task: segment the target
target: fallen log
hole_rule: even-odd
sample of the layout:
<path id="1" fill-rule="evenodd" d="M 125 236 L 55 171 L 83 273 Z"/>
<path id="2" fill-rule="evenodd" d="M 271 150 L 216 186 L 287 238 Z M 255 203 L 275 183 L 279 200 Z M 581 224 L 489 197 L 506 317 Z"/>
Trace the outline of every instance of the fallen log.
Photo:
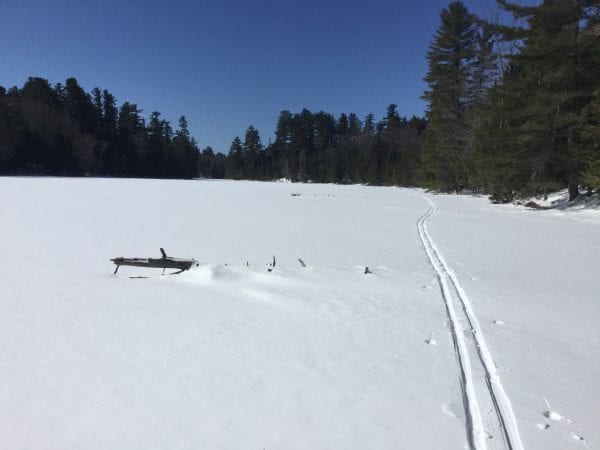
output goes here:
<path id="1" fill-rule="evenodd" d="M 128 266 L 152 268 L 162 268 L 164 273 L 167 268 L 172 269 L 178 269 L 178 271 L 173 273 L 180 273 L 191 268 L 193 265 L 197 265 L 197 261 L 193 259 L 188 259 L 172 258 L 167 256 L 163 248 L 160 248 L 162 256 L 161 258 L 135 258 L 117 257 L 110 260 L 117 266 L 113 274 L 116 274 L 121 265 Z"/>

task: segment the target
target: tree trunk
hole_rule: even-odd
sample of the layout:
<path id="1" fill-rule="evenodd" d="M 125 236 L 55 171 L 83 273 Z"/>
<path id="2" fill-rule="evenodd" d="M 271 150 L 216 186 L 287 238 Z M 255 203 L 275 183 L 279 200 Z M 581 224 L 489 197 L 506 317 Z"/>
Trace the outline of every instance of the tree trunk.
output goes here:
<path id="1" fill-rule="evenodd" d="M 569 202 L 570 202 L 574 200 L 578 197 L 579 193 L 579 191 L 578 184 L 574 183 L 569 183 L 568 187 L 569 195 Z"/>

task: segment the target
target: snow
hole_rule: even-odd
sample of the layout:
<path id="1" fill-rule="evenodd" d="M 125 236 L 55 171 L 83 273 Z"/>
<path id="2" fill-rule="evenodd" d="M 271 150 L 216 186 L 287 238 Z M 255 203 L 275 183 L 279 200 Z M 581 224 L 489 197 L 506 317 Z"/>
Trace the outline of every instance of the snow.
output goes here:
<path id="1" fill-rule="evenodd" d="M 586 220 L 596 222 L 598 219 L 600 208 L 600 194 L 596 192 L 589 196 L 582 192 L 574 201 L 568 202 L 569 194 L 567 189 L 558 191 L 549 193 L 545 199 L 543 196 L 532 197 L 518 201 L 516 204 L 520 206 L 532 202 L 545 209 L 551 210 L 550 215 L 559 216 L 570 218 L 576 217 L 580 220 Z"/>
<path id="2" fill-rule="evenodd" d="M 481 197 L 430 195 L 418 190 L 378 187 L 195 180 L 189 181 L 35 178 L 0 178 L 3 205 L 0 303 L 0 448 L 23 449 L 165 449 L 290 449 L 507 448 L 507 435 L 513 448 L 574 449 L 599 446 L 600 340 L 597 323 L 600 318 L 600 210 L 592 208 L 533 210 L 511 205 L 493 205 Z M 159 270 L 123 266 L 114 277 L 110 257 L 160 257 L 159 246 L 173 257 L 198 259 L 200 266 L 182 274 L 161 276 Z M 467 397 L 459 365 L 460 356 L 470 385 Z M 278 263 L 271 273 L 266 270 L 274 254 Z M 479 410 L 478 420 L 465 413 Z M 449 320 L 448 301 L 455 317 Z"/>

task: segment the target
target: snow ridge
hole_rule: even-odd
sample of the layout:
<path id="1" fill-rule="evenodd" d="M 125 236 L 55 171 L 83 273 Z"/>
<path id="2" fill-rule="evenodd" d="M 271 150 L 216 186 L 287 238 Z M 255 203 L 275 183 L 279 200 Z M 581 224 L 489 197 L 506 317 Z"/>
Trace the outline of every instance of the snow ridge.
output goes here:
<path id="1" fill-rule="evenodd" d="M 491 352 L 488 347 L 469 299 L 452 270 L 448 266 L 427 230 L 427 221 L 437 210 L 436 205 L 429 198 L 422 196 L 429 204 L 428 210 L 419 218 L 417 225 L 419 236 L 429 260 L 437 275 L 450 323 L 450 329 L 461 374 L 461 386 L 466 419 L 467 433 L 469 445 L 472 450 L 495 449 L 524 450 L 511 403 L 501 383 Z M 457 316 L 454 306 L 454 299 L 448 286 L 448 280 L 452 286 L 463 313 Z M 469 353 L 481 362 L 480 366 L 472 366 Z M 480 413 L 484 406 L 487 413 L 485 423 Z M 466 343 L 464 331 L 468 333 L 470 345 Z M 501 434 L 502 440 L 494 440 L 495 434 Z M 464 329 L 459 328 L 461 324 L 467 325 Z M 481 394 L 478 401 L 477 393 Z"/>

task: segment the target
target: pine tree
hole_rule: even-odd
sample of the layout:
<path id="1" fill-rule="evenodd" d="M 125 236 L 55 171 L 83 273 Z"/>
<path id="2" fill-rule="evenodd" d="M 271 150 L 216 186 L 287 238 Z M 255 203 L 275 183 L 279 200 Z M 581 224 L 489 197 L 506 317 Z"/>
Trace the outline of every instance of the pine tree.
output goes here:
<path id="1" fill-rule="evenodd" d="M 242 145 L 243 176 L 250 179 L 256 178 L 260 178 L 259 168 L 260 154 L 262 152 L 263 148 L 260 137 L 259 131 L 255 129 L 253 125 L 250 125 L 246 131 L 244 141 Z"/>
<path id="2" fill-rule="evenodd" d="M 523 7 L 503 0 L 498 0 L 501 6 L 516 17 L 527 21 L 528 28 L 500 27 L 505 39 L 522 42 L 521 51 L 509 59 L 510 72 L 491 92 L 492 106 L 488 111 L 486 129 L 482 135 L 481 148 L 488 148 L 487 160 L 494 173 L 501 173 L 510 168 L 508 186 L 503 187 L 509 200 L 513 190 L 523 193 L 537 193 L 568 185 L 571 200 L 577 197 L 583 165 L 578 151 L 581 147 L 580 126 L 582 109 L 591 101 L 593 90 L 597 87 L 600 45 L 597 33 L 591 33 L 589 28 L 599 21 L 600 8 L 595 2 L 584 0 L 545 0 L 538 6 Z M 493 178 L 497 185 L 499 175 Z"/>
<path id="3" fill-rule="evenodd" d="M 145 154 L 144 146 L 145 138 L 145 126 L 143 118 L 141 116 L 142 110 L 135 104 L 125 102 L 120 106 L 117 124 L 118 131 L 117 144 L 117 151 L 115 157 L 115 174 L 118 176 L 149 176 L 150 170 L 148 159 Z"/>
<path id="4" fill-rule="evenodd" d="M 106 127 L 109 134 L 113 136 L 116 131 L 117 127 L 118 110 L 116 106 L 116 102 L 115 98 L 109 91 L 105 89 L 102 93 L 102 98 L 103 114 L 104 123 Z"/>
<path id="5" fill-rule="evenodd" d="M 79 85 L 75 78 L 66 79 L 64 102 L 65 109 L 78 124 L 82 132 L 87 133 L 93 131 L 96 120 L 96 113 L 90 97 Z"/>
<path id="6" fill-rule="evenodd" d="M 312 112 L 305 108 L 300 113 L 293 116 L 292 125 L 292 138 L 290 144 L 289 164 L 292 180 L 299 181 L 308 181 L 310 178 L 310 165 L 309 161 L 313 158 L 315 147 L 315 137 L 314 120 Z"/>
<path id="7" fill-rule="evenodd" d="M 243 147 L 240 138 L 236 136 L 232 142 L 229 153 L 227 158 L 226 175 L 227 178 L 238 179 L 243 179 Z"/>
<path id="8" fill-rule="evenodd" d="M 179 137 L 187 141 L 191 140 L 190 139 L 190 134 L 186 117 L 182 115 L 179 119 L 178 122 L 179 128 L 177 132 L 176 133 L 177 137 Z"/>
<path id="9" fill-rule="evenodd" d="M 588 186 L 588 192 L 592 189 L 600 189 L 600 86 L 593 100 L 583 109 L 580 117 L 581 125 L 581 134 L 582 138 L 578 152 L 578 156 L 581 163 L 581 181 Z"/>
<path id="10" fill-rule="evenodd" d="M 170 176 L 180 178 L 193 178 L 198 176 L 198 172 L 199 152 L 194 140 L 190 136 L 187 120 L 185 116 L 181 116 L 178 121 L 179 128 L 176 132 L 171 144 L 172 145 L 171 162 L 170 160 L 171 170 Z M 163 126 L 165 133 L 165 140 L 169 143 L 170 137 L 169 125 L 166 122 Z"/>
<path id="11" fill-rule="evenodd" d="M 327 155 L 334 153 L 333 149 L 336 144 L 336 121 L 334 115 L 321 111 L 313 115 L 315 139 L 315 151 L 309 162 L 309 178 L 314 181 L 321 182 L 325 182 L 330 181 L 329 176 L 329 167 L 327 159 Z"/>
<path id="12" fill-rule="evenodd" d="M 286 110 L 281 111 L 276 125 L 275 136 L 275 141 L 271 147 L 273 162 L 274 166 L 277 167 L 274 174 L 276 178 L 282 178 L 291 179 L 291 166 L 290 162 L 291 154 L 291 146 L 293 131 L 293 116 L 290 111 Z"/>
<path id="13" fill-rule="evenodd" d="M 458 191 L 469 184 L 469 174 L 472 170 L 471 163 L 471 155 L 468 148 L 468 132 L 467 113 L 474 103 L 472 86 L 473 66 L 477 57 L 477 46 L 479 35 L 476 17 L 470 14 L 462 2 L 455 1 L 442 11 L 440 17 L 441 23 L 427 53 L 429 70 L 425 80 L 429 86 L 423 97 L 429 104 L 427 115 L 429 120 L 428 130 L 425 137 L 423 156 L 425 183 L 429 187 L 445 190 Z"/>
<path id="14" fill-rule="evenodd" d="M 92 88 L 92 101 L 94 112 L 94 116 L 95 128 L 99 133 L 102 127 L 103 117 L 102 92 L 98 87 Z"/>
<path id="15" fill-rule="evenodd" d="M 365 183 L 374 183 L 377 177 L 376 175 L 378 171 L 377 165 L 377 161 L 375 157 L 374 147 L 375 135 L 375 118 L 373 113 L 369 113 L 365 118 L 363 127 L 359 139 L 359 152 L 357 156 L 356 164 L 360 169 L 358 173 L 358 182 Z"/>

